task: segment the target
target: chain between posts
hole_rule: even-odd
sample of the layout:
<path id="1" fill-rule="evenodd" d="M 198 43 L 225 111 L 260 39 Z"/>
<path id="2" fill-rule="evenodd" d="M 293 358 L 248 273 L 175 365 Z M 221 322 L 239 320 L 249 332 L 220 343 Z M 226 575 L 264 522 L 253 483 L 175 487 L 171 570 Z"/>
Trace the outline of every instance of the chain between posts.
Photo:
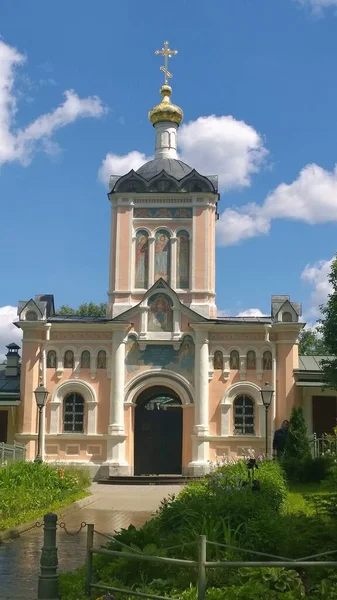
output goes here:
<path id="1" fill-rule="evenodd" d="M 57 523 L 57 524 L 61 530 L 62 528 L 68 535 L 73 536 L 79 534 L 86 526 L 87 528 L 87 523 L 85 522 L 81 522 L 79 529 L 73 532 L 69 531 L 66 526 L 65 522 L 64 522 Z"/>

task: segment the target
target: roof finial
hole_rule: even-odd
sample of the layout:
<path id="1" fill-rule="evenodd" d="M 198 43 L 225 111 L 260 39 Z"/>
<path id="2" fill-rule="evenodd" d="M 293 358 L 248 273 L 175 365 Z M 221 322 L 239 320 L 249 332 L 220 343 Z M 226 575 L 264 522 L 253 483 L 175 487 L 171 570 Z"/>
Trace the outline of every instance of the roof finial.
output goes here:
<path id="1" fill-rule="evenodd" d="M 168 85 L 168 79 L 172 78 L 172 74 L 168 71 L 168 59 L 172 57 L 173 55 L 177 55 L 179 51 L 175 50 L 171 50 L 169 47 L 169 42 L 165 40 L 164 44 L 164 48 L 160 50 L 156 50 L 155 53 L 157 55 L 163 55 L 164 59 L 164 66 L 160 66 L 160 70 L 164 72 L 165 78 L 164 84 Z"/>

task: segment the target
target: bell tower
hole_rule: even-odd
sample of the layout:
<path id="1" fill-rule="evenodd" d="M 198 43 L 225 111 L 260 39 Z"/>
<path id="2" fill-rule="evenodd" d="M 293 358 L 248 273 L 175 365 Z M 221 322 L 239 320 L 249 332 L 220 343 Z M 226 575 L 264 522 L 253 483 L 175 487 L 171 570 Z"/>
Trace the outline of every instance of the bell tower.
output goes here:
<path id="1" fill-rule="evenodd" d="M 161 102 L 149 111 L 149 119 L 155 130 L 155 154 L 153 159 L 143 165 L 136 171 L 132 170 L 123 176 L 111 175 L 108 197 L 111 203 L 111 231 L 109 301 L 109 317 L 115 317 L 139 303 L 148 289 L 160 279 L 165 280 L 177 294 L 181 302 L 206 318 L 216 318 L 215 292 L 215 224 L 218 217 L 217 206 L 219 196 L 216 176 L 204 176 L 178 158 L 177 147 L 178 130 L 183 118 L 183 110 L 171 102 L 172 89 L 168 82 L 172 75 L 168 70 L 168 59 L 177 52 L 170 49 L 166 41 L 163 48 L 155 53 L 164 56 L 164 65 L 160 67 L 166 77 L 160 90 Z"/>

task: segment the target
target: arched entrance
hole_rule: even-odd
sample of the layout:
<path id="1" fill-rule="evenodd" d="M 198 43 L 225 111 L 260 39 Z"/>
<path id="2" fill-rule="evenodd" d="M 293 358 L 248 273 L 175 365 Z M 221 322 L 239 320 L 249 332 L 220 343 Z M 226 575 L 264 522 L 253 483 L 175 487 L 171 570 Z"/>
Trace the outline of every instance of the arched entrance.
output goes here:
<path id="1" fill-rule="evenodd" d="M 135 411 L 134 465 L 134 475 L 162 474 L 182 474 L 182 411 L 180 398 L 174 391 L 164 386 L 154 386 L 145 390 L 138 396 Z"/>

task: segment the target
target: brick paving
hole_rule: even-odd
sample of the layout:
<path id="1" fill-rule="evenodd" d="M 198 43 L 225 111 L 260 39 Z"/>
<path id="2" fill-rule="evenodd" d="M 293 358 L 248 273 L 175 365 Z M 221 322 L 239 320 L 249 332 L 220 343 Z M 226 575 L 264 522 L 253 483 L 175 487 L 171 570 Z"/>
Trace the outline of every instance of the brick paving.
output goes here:
<path id="1" fill-rule="evenodd" d="M 67 513 L 63 520 L 70 531 L 74 531 L 79 528 L 81 522 L 94 523 L 96 530 L 109 535 L 132 524 L 138 527 L 148 520 L 157 509 L 162 499 L 172 494 L 177 494 L 182 486 L 117 486 L 93 484 L 91 489 L 92 495 L 90 504 L 80 509 Z M 42 528 L 23 533 L 19 538 L 9 541 L 0 546 L 0 600 L 17 600 L 21 598 L 28 600 L 36 600 L 39 565 L 43 536 Z M 85 559 L 86 534 L 85 530 L 74 536 L 69 536 L 65 531 L 58 529 L 57 540 L 59 560 L 59 570 L 72 570 L 82 565 Z M 103 538 L 97 537 L 95 544 L 100 545 L 105 543 Z"/>

